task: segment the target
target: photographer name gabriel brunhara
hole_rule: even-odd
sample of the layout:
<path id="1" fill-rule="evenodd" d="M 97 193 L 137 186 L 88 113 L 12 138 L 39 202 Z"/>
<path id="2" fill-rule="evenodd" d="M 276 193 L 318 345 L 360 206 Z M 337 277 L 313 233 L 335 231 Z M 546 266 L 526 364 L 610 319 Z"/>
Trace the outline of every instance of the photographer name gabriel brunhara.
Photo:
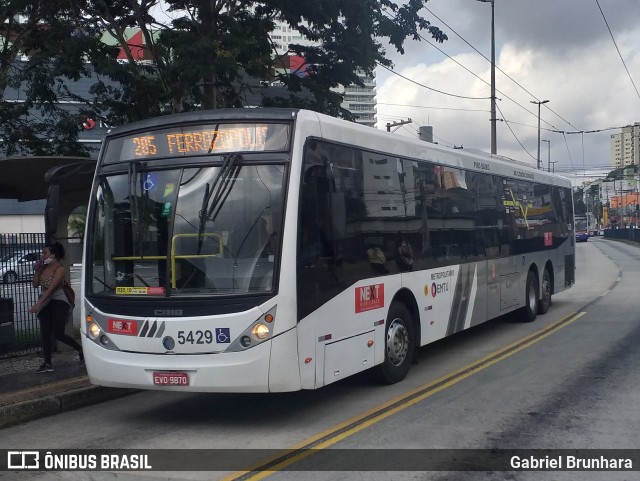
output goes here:
<path id="1" fill-rule="evenodd" d="M 581 457 L 573 455 L 565 455 L 551 456 L 547 455 L 543 457 L 527 456 L 528 457 L 512 456 L 510 459 L 511 468 L 525 470 L 633 470 L 633 463 L 632 459 L 626 458 L 618 458 L 602 456 L 588 457 Z"/>

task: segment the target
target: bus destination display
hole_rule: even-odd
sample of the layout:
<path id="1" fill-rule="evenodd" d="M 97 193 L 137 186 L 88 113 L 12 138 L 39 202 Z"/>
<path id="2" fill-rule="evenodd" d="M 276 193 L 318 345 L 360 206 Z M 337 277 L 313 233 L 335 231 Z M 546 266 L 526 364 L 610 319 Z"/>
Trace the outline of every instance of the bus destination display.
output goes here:
<path id="1" fill-rule="evenodd" d="M 108 143 L 106 158 L 107 162 L 141 159 L 181 157 L 192 155 L 200 155 L 239 152 L 285 151 L 288 147 L 289 135 L 289 127 L 284 124 L 225 124 L 167 129 L 142 133 L 137 135 L 113 139 Z"/>

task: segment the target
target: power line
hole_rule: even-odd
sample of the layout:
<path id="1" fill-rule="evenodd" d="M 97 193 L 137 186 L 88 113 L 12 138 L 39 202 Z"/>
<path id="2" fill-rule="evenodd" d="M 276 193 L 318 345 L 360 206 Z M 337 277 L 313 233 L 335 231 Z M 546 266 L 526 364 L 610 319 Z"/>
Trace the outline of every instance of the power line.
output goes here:
<path id="1" fill-rule="evenodd" d="M 621 127 L 610 127 L 602 129 L 586 130 L 580 130 L 559 114 L 545 104 L 545 107 L 566 123 L 577 130 L 574 131 L 567 131 L 559 129 L 544 119 L 540 120 L 551 127 L 551 129 L 541 128 L 544 130 L 552 133 L 569 134 L 595 133 L 617 129 Z M 452 61 L 472 75 L 487 85 L 490 85 L 487 81 L 463 65 L 425 37 L 418 33 L 419 37 Z M 470 43 L 460 35 L 444 21 L 425 6 L 424 8 L 447 27 L 487 61 L 488 59 Z M 530 114 L 537 118 L 537 115 L 521 104 L 502 92 L 498 90 L 500 94 Z M 505 72 L 498 68 L 498 70 L 517 85 L 529 95 L 535 98 L 538 98 Z M 425 86 L 396 72 L 388 67 L 381 65 L 388 70 L 401 77 L 416 84 L 437 92 L 439 91 Z M 394 18 L 387 13 L 388 18 L 394 19 Z M 485 100 L 490 98 L 473 98 Z M 514 125 L 519 125 L 515 122 L 510 122 Z M 386 104 L 390 106 L 395 104 Z M 468 111 L 476 111 L 471 109 Z"/>
<path id="2" fill-rule="evenodd" d="M 407 77 L 380 63 L 381 62 L 376 62 L 378 66 L 379 66 L 404 79 L 417 85 L 432 91 L 445 95 L 457 98 L 465 99 L 478 100 L 486 100 L 490 97 L 476 97 L 464 96 L 450 93 L 438 90 L 427 86 Z"/>
<path id="3" fill-rule="evenodd" d="M 567 154 L 569 158 L 571 165 L 572 168 L 574 168 L 574 166 L 570 150 L 568 144 L 567 139 L 565 133 L 563 133 L 562 132 L 565 143 L 565 146 L 567 150 Z"/>
<path id="4" fill-rule="evenodd" d="M 398 106 L 403 107 L 418 108 L 423 109 L 444 110 L 459 111 L 478 112 L 482 112 L 486 113 L 490 111 L 483 109 L 472 109 L 458 108 L 442 107 L 424 106 L 404 104 L 377 102 L 378 105 Z"/>
<path id="5" fill-rule="evenodd" d="M 544 106 L 566 123 L 577 130 L 574 131 L 566 131 L 558 129 L 553 125 L 547 121 L 543 119 L 543 122 L 551 127 L 551 129 L 542 129 L 549 132 L 562 134 L 564 139 L 568 157 L 573 168 L 573 162 L 566 135 L 576 134 L 595 133 L 603 132 L 609 130 L 621 129 L 621 127 L 610 127 L 601 129 L 587 130 L 579 130 L 574 125 L 552 109 Z M 454 97 L 470 99 L 485 100 L 489 98 L 482 98 L 461 96 L 444 92 L 426 86 L 403 75 L 398 73 L 384 65 L 378 64 L 393 73 L 408 81 L 433 91 Z M 418 33 L 418 37 L 426 42 L 459 66 L 484 83 L 489 85 L 486 81 L 453 58 L 437 46 Z M 468 45 L 486 60 L 489 60 L 472 45 L 424 5 L 424 8 L 442 23 L 449 28 Z M 505 72 L 500 69 L 497 69 L 504 75 L 512 81 L 525 92 L 535 98 L 538 98 Z M 527 112 L 532 115 L 537 116 L 528 109 L 502 92 L 499 93 Z M 522 144 L 515 134 L 506 120 L 503 119 L 507 125 L 515 139 L 529 156 L 533 157 Z M 584 165 L 584 137 L 582 137 L 583 163 Z M 447 109 L 443 108 L 442 110 L 464 110 L 475 111 L 472 109 Z M 406 105 L 407 107 L 422 108 L 429 108 L 431 107 L 414 106 Z M 394 17 L 385 12 L 389 18 L 394 19 Z M 516 125 L 516 121 L 510 123 Z M 503 113 L 499 113 L 504 117 Z"/>
<path id="6" fill-rule="evenodd" d="M 635 90 L 638 97 L 640 98 L 640 94 L 636 86 L 624 60 L 619 49 L 607 20 L 598 0 L 595 0 L 598 7 L 605 23 L 611 37 L 615 47 L 621 60 L 629 78 Z"/>
<path id="7" fill-rule="evenodd" d="M 445 144 L 449 147 L 453 148 L 456 145 L 434 134 L 433 137 L 439 141 Z"/>
<path id="8" fill-rule="evenodd" d="M 491 62 L 487 57 L 463 37 L 459 34 L 443 20 L 430 10 L 425 3 L 424 7 L 428 12 L 442 23 L 471 48 L 486 60 Z M 496 69 L 500 71 L 503 75 L 509 79 L 529 95 L 537 100 L 537 96 L 532 93 L 500 68 L 496 65 Z M 567 124 L 576 129 L 578 129 L 573 124 L 549 107 L 544 106 L 550 111 Z M 526 111 L 530 113 L 527 109 L 505 95 L 504 93 L 500 92 L 503 95 L 511 100 Z M 557 128 L 550 124 L 553 128 Z M 438 49 L 443 53 L 440 49 Z"/>
<path id="9" fill-rule="evenodd" d="M 504 119 L 504 115 L 499 107 L 497 107 L 498 110 L 503 118 L 503 119 L 514 138 L 526 153 L 535 160 L 536 158 L 530 153 L 528 151 L 521 142 L 511 127 L 508 121 Z"/>
<path id="10" fill-rule="evenodd" d="M 415 137 L 417 137 L 419 132 L 415 127 L 412 128 L 405 124 L 404 124 L 400 127 L 403 129 L 408 131 Z"/>
<path id="11" fill-rule="evenodd" d="M 452 61 L 475 77 L 482 82 L 490 86 L 490 83 L 489 83 L 481 77 L 463 65 L 458 61 L 452 57 L 443 50 L 426 38 L 419 34 L 418 35 L 421 39 L 430 45 Z M 498 89 L 495 90 L 501 94 L 501 95 L 512 102 L 531 115 L 537 118 L 537 114 L 533 113 L 527 108 L 503 92 Z M 542 121 L 554 129 L 558 129 L 554 125 L 543 119 Z M 563 118 L 556 113 L 556 115 L 562 119 Z M 571 125 L 569 122 L 563 119 L 566 122 Z M 480 53 L 481 56 L 485 57 Z M 535 97 L 534 95 L 530 94 L 531 95 Z"/>

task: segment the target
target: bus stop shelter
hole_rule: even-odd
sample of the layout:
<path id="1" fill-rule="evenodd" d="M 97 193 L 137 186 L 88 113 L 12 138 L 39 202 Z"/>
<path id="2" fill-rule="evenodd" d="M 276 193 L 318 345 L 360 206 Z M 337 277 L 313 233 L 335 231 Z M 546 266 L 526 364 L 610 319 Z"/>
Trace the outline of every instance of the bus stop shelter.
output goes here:
<path id="1" fill-rule="evenodd" d="M 73 192 L 79 188 L 85 188 L 88 195 L 96 164 L 96 160 L 83 157 L 40 156 L 29 157 L 22 156 L 0 158 L 0 198 L 7 199 L 14 199 L 21 201 L 44 199 L 48 197 L 48 188 L 52 185 L 60 185 L 61 190 Z"/>
<path id="2" fill-rule="evenodd" d="M 96 163 L 94 159 L 79 157 L 18 156 L 12 157 L 0 158 L 0 199 L 11 199 L 22 202 L 46 199 L 46 206 L 43 213 L 45 221 L 45 232 L 30 235 L 34 238 L 61 242 L 67 250 L 67 261 L 71 263 L 79 261 L 81 243 L 77 241 L 77 249 L 70 249 L 67 227 L 69 216 L 76 207 L 87 205 Z M 20 342 L 16 337 L 16 324 L 18 324 L 17 331 L 27 339 L 33 339 L 32 334 L 36 329 L 31 318 L 25 314 L 25 307 L 35 302 L 35 291 L 3 284 L 0 293 L 0 353 L 7 350 L 7 345 L 12 345 L 19 350 L 30 347 L 28 341 Z M 20 246 L 3 246 L 12 250 Z M 16 233 L 15 238 L 20 239 L 20 234 Z"/>

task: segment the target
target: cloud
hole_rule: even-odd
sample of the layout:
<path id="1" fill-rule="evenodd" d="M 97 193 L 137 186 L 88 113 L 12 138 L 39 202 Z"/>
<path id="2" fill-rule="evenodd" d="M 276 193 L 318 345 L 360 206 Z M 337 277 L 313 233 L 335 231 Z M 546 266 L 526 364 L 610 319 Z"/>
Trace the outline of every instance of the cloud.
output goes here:
<path id="1" fill-rule="evenodd" d="M 498 70 L 496 74 L 498 105 L 497 141 L 498 153 L 536 165 L 538 108 L 531 100 L 550 100 L 541 109 L 541 138 L 551 141 L 551 158 L 558 172 L 610 166 L 610 137 L 622 127 L 640 120 L 640 97 L 631 80 L 640 88 L 640 6 L 636 0 L 599 1 L 624 61 L 620 57 L 596 2 L 580 0 L 495 0 L 496 30 L 496 64 L 508 77 Z M 425 11 L 425 17 L 447 32 L 450 40 L 436 46 L 448 54 L 451 59 L 426 42 L 407 43 L 405 56 L 392 56 L 396 72 L 426 86 L 452 94 L 470 97 L 490 97 L 490 63 L 456 35 L 453 30 L 484 55 L 490 57 L 491 5 L 471 0 L 431 0 L 426 5 L 439 19 Z M 419 124 L 432 125 L 436 139 L 443 144 L 490 150 L 490 101 L 458 98 L 421 87 L 388 72 L 378 69 L 378 127 L 383 129 L 388 121 L 410 118 L 415 122 L 398 130 L 399 135 L 415 136 Z M 546 166 L 547 143 L 541 143 L 541 159 Z"/>

